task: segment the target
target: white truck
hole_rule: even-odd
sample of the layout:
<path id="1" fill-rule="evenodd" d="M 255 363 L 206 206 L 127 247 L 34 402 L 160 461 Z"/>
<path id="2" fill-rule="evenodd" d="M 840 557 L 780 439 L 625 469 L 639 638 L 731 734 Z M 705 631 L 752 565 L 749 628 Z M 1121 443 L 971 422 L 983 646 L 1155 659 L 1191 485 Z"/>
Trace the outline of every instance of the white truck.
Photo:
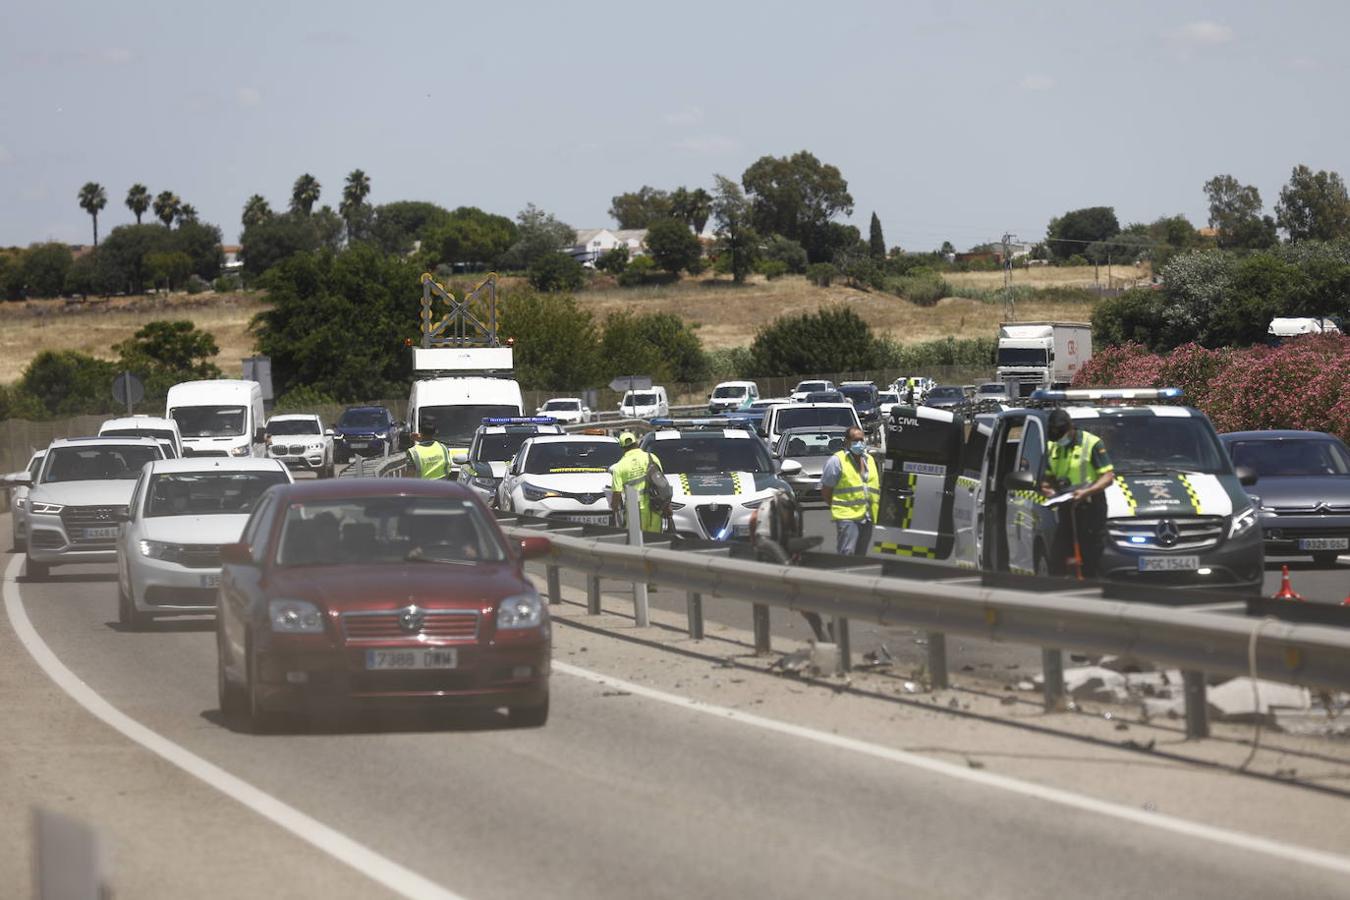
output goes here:
<path id="1" fill-rule="evenodd" d="M 408 409 L 409 428 L 420 433 L 427 425 L 435 428 L 437 440 L 446 447 L 451 455 L 467 453 L 476 431 L 486 418 L 523 416 L 523 396 L 518 383 L 513 376 L 513 349 L 508 347 L 413 348 L 413 368 L 418 377 L 412 384 Z"/>
<path id="2" fill-rule="evenodd" d="M 1038 389 L 1057 389 L 1067 387 L 1082 367 L 1092 356 L 1091 326 L 1084 323 L 1060 322 L 1021 322 L 1000 324 L 997 354 L 997 380 L 1009 385 L 1014 398 L 1025 398 Z"/>

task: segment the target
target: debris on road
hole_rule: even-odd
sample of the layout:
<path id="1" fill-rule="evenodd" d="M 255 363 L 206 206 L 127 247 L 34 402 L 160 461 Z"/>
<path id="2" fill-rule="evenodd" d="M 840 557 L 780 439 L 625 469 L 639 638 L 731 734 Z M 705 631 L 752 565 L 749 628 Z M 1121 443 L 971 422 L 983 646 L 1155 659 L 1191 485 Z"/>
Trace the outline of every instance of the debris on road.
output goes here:
<path id="1" fill-rule="evenodd" d="M 1275 707 L 1296 710 L 1308 710 L 1311 706 L 1311 694 L 1306 688 L 1258 679 L 1259 708 L 1253 693 L 1253 681 L 1248 678 L 1240 676 L 1208 690 L 1207 699 L 1212 714 L 1217 718 L 1230 721 L 1250 721 L 1258 717 L 1269 718 Z"/>

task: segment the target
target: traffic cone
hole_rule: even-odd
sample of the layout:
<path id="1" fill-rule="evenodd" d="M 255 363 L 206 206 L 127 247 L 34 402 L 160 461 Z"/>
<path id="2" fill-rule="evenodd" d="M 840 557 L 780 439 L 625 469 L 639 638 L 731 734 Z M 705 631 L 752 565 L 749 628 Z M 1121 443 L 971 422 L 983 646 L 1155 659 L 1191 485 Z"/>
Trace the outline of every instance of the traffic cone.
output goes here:
<path id="1" fill-rule="evenodd" d="M 1278 592 L 1274 595 L 1272 599 L 1302 601 L 1304 598 L 1292 589 L 1290 581 L 1289 569 L 1288 565 L 1282 565 L 1282 579 L 1281 586 Z"/>

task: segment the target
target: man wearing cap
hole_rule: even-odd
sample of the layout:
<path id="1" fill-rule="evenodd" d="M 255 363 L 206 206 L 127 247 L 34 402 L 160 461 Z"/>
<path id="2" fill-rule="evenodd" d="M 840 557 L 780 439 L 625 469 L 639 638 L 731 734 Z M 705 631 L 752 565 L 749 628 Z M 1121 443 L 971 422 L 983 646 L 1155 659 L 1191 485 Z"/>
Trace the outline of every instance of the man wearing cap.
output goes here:
<path id="1" fill-rule="evenodd" d="M 1061 511 L 1049 562 L 1053 574 L 1070 573 L 1070 562 L 1075 556 L 1075 541 L 1082 560 L 1082 576 L 1097 577 L 1103 546 L 1107 513 L 1104 491 L 1115 479 L 1114 467 L 1100 439 L 1094 434 L 1077 428 L 1067 411 L 1059 407 L 1050 413 L 1047 422 L 1048 452 L 1045 479 L 1040 488 L 1046 498 L 1071 490 L 1073 499 L 1066 515 Z"/>
<path id="2" fill-rule="evenodd" d="M 663 529 L 662 510 L 653 510 L 645 488 L 649 464 L 654 463 L 658 469 L 663 468 L 659 459 L 655 454 L 643 450 L 639 447 L 636 435 L 630 431 L 624 431 L 619 436 L 619 442 L 624 454 L 610 469 L 612 480 L 609 500 L 611 509 L 617 513 L 623 508 L 625 485 L 636 484 L 638 494 L 640 527 L 643 532 L 660 533 Z"/>
<path id="3" fill-rule="evenodd" d="M 424 424 L 419 433 L 414 435 L 416 443 L 407 452 L 410 464 L 421 479 L 442 480 L 449 478 L 451 470 L 449 453 L 447 449 L 435 439 L 436 431 L 434 425 Z"/>

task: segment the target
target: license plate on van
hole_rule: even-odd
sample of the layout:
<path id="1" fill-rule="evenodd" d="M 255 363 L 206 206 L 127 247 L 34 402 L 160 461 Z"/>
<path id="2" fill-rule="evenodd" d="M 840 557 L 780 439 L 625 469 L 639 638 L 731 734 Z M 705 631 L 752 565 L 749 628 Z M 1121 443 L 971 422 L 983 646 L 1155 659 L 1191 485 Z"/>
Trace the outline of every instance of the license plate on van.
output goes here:
<path id="1" fill-rule="evenodd" d="M 1298 545 L 1300 550 L 1314 551 L 1333 550 L 1343 550 L 1350 549 L 1350 538 L 1316 538 L 1300 539 Z"/>
<path id="2" fill-rule="evenodd" d="M 1143 572 L 1157 572 L 1194 571 L 1200 568 L 1199 556 L 1148 556 L 1138 559 L 1138 571 Z"/>

